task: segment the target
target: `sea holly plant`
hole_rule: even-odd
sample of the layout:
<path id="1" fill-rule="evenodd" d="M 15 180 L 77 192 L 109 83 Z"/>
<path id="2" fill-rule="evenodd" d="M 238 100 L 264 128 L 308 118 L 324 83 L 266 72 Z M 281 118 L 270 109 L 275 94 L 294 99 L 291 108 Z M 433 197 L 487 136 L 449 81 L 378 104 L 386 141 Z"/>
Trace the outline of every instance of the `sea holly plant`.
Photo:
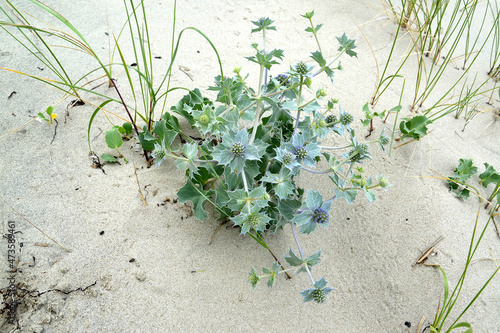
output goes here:
<path id="1" fill-rule="evenodd" d="M 369 142 L 359 142 L 352 127 L 354 116 L 341 107 L 337 99 L 327 99 L 327 88 L 316 86 L 315 77 L 324 73 L 333 81 L 334 72 L 343 69 L 338 60 L 343 55 L 356 56 L 354 40 L 350 40 L 345 34 L 337 39 L 340 45 L 334 48 L 339 52 L 330 60 L 325 60 L 316 34 L 322 25 L 313 25 L 313 11 L 303 15 L 312 27 L 306 31 L 315 34 L 319 50 L 312 52 L 309 58 L 289 65 L 289 71 L 275 71 L 275 66 L 285 62 L 284 50 L 266 47 L 266 34 L 277 29 L 270 17 L 252 21 L 254 27 L 252 33 L 262 34 L 263 44 L 252 43 L 253 55 L 246 57 L 249 67 L 257 70 L 259 82 L 256 88 L 249 87 L 247 79 L 251 74 L 243 74 L 242 66 L 235 68 L 233 77 L 217 76 L 213 87 L 208 88 L 217 94 L 213 99 L 206 96 L 198 89 L 192 90 L 150 127 L 144 127 L 139 139 L 144 150 L 150 152 L 157 167 L 167 158 L 176 159 L 178 168 L 186 171 L 186 183 L 178 191 L 179 202 L 192 202 L 195 217 L 203 221 L 209 217 L 208 205 L 213 205 L 220 219 L 232 222 L 242 235 L 249 236 L 271 253 L 273 260 L 271 267 L 263 267 L 261 273 L 251 267 L 248 280 L 254 289 L 261 280 L 267 280 L 268 287 L 273 287 L 281 274 L 288 275 L 291 270 L 308 275 L 312 287 L 301 292 L 304 302 L 312 301 L 323 303 L 333 288 L 327 286 L 325 278 L 315 279 L 311 269 L 321 261 L 321 251 L 305 254 L 300 244 L 299 233 L 307 237 L 315 231 L 325 232 L 335 218 L 334 208 L 336 200 L 344 199 L 351 204 L 361 192 L 372 203 L 375 199 L 375 189 L 390 186 L 386 177 L 366 175 L 361 165 L 371 159 L 370 145 L 383 149 L 391 141 L 383 133 L 376 139 Z M 291 250 L 281 261 L 265 242 L 264 234 L 274 234 L 283 229 L 292 231 L 298 252 Z M 312 189 L 306 190 L 296 183 L 303 172 L 324 176 L 333 188 L 323 193 Z M 180 127 L 177 116 L 184 118 L 190 126 L 189 135 Z M 337 147 L 327 146 L 326 138 L 336 136 L 341 145 Z"/>

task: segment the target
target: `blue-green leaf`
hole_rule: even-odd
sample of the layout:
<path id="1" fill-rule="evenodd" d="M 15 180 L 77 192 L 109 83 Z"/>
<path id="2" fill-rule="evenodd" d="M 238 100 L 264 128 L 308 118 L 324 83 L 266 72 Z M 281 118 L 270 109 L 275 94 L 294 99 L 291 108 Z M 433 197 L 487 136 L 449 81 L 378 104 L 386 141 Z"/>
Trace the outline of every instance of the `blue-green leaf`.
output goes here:
<path id="1" fill-rule="evenodd" d="M 288 220 L 292 220 L 294 216 L 294 215 L 301 206 L 302 205 L 301 201 L 294 199 L 290 199 L 288 200 L 279 200 L 278 203 L 278 209 L 281 215 Z"/>
<path id="2" fill-rule="evenodd" d="M 365 190 L 364 193 L 365 193 L 365 197 L 369 200 L 370 203 L 373 203 L 374 202 L 376 198 L 375 197 L 375 193 L 374 195 L 373 191 L 369 190 Z"/>
<path id="3" fill-rule="evenodd" d="M 301 259 L 297 256 L 295 254 L 292 250 L 291 248 L 289 251 L 289 256 L 284 256 L 285 260 L 292 266 L 298 266 L 303 264 L 306 262 L 302 259 Z"/>
<path id="4" fill-rule="evenodd" d="M 205 203 L 209 200 L 210 196 L 215 192 L 211 190 L 205 191 L 198 186 L 193 184 L 189 179 L 187 182 L 177 193 L 179 200 L 179 202 L 183 203 L 190 200 L 193 204 L 194 215 L 201 221 L 205 220 L 208 216 L 208 214 L 204 207 Z"/>
<path id="5" fill-rule="evenodd" d="M 337 198 L 342 198 L 344 199 L 350 204 L 355 200 L 358 193 L 357 191 L 353 189 L 345 190 L 338 189 L 334 189 L 335 194 Z"/>
<path id="6" fill-rule="evenodd" d="M 342 52 L 345 51 L 347 55 L 352 56 L 350 57 L 356 56 L 357 58 L 357 53 L 352 49 L 356 48 L 355 44 L 355 40 L 348 39 L 348 38 L 345 33 L 340 37 L 336 37 L 341 46 L 339 47 L 338 51 Z"/>

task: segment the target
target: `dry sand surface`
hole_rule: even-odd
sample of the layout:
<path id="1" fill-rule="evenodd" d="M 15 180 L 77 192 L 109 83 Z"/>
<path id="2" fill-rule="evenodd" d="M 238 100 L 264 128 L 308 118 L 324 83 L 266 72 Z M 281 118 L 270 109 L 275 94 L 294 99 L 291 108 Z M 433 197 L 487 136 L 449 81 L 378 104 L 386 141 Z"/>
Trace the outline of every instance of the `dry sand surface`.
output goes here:
<path id="1" fill-rule="evenodd" d="M 254 291 L 246 280 L 251 267 L 272 266 L 272 257 L 251 238 L 240 236 L 238 229 L 227 227 L 218 232 L 210 246 L 209 241 L 219 225 L 211 208 L 212 218 L 200 223 L 193 215 L 190 204 L 178 203 L 176 193 L 185 183 L 184 174 L 169 159 L 158 168 L 148 167 L 133 141 L 124 144 L 122 151 L 130 163 L 104 166 L 105 172 L 91 167 L 87 141 L 88 120 L 101 98 L 84 93 L 89 104 L 65 110 L 71 100 L 36 80 L 0 70 L 0 196 L 1 233 L 8 233 L 8 221 L 15 221 L 18 265 L 15 281 L 19 293 L 27 293 L 17 308 L 18 329 L 4 322 L 1 332 L 416 332 L 419 321 L 424 317 L 423 327 L 431 322 L 443 296 L 443 277 L 437 268 L 411 265 L 439 236 L 444 236 L 427 262 L 442 265 L 453 288 L 462 273 L 477 213 L 481 230 L 488 216 L 475 197 L 465 201 L 457 200 L 444 181 L 427 176 L 451 175 L 460 158 L 472 158 L 481 173 L 486 162 L 500 169 L 500 121 L 495 121 L 491 108 L 499 108 L 498 96 L 490 107 L 482 102 L 481 109 L 491 111 L 479 115 L 462 131 L 464 120 L 448 115 L 430 126 L 431 133 L 421 140 L 393 150 L 391 157 L 373 148 L 373 159 L 364 166 L 368 174 L 387 176 L 392 185 L 387 192 L 377 190 L 377 200 L 372 204 L 360 196 L 351 206 L 341 200 L 334 201 L 330 227 L 299 238 L 307 254 L 322 249 L 322 262 L 313 269 L 316 278 L 324 277 L 334 289 L 325 304 L 303 303 L 298 292 L 311 287 L 305 273 L 288 280 L 281 277 L 273 290 L 261 283 Z M 325 23 L 319 34 L 326 56 L 335 56 L 338 44 L 335 38 L 343 33 L 356 40 L 358 58 L 342 58 L 344 70 L 337 74 L 334 86 L 322 77 L 314 84 L 327 86 L 329 97 L 339 99 L 343 107 L 360 119 L 363 105 L 371 99 L 377 75 L 376 56 L 382 67 L 397 28 L 391 15 L 377 1 L 210 1 L 178 0 L 177 31 L 190 25 L 201 29 L 217 47 L 226 74 L 238 65 L 251 75 L 249 81 L 255 88 L 258 75 L 256 65 L 243 58 L 252 55 L 251 42 L 260 42 L 260 36 L 251 33 L 251 21 L 265 15 L 276 21 L 277 31 L 268 34 L 267 46 L 285 50 L 285 60 L 270 73 L 275 76 L 317 49 L 313 36 L 303 31 L 309 23 L 299 15 L 315 9 L 315 23 Z M 117 36 L 125 18 L 122 1 L 73 0 L 45 1 L 73 22 L 105 60 L 109 49 L 108 30 Z M 208 89 L 218 72 L 217 61 L 209 45 L 198 34 L 186 32 L 173 71 L 172 86 L 198 87 L 208 96 L 215 96 Z M 459 314 L 497 267 L 493 257 L 500 258 L 500 240 L 490 223 L 469 270 L 462 294 L 450 318 Z M 173 1 L 147 1 L 152 50 L 158 78 L 169 65 Z M 462 319 L 471 323 L 476 332 L 500 332 L 500 281 L 498 275 Z M 48 77 L 47 68 L 0 30 L 0 66 Z M 64 63 L 75 78 L 96 67 L 96 63 L 83 53 L 61 50 Z M 102 113 L 96 117 L 90 136 L 97 153 L 114 153 L 105 145 L 103 132 L 110 128 Z M 274 252 L 281 255 L 295 245 L 289 225 L 277 235 L 265 237 Z M 1 136 L 25 123 L 52 104 L 59 115 L 57 128 L 34 122 L 6 136 Z M 416 59 L 412 58 L 404 73 L 407 81 L 401 116 L 410 116 Z M 333 190 L 327 177 L 302 175 L 298 183 L 330 197 Z M 437 99 L 453 85 L 462 71 L 449 67 L 430 99 Z M 397 106 L 402 82 L 398 81 L 383 95 L 375 111 Z M 3 237 L 1 252 L 2 288 L 8 288 L 7 240 Z M 488 65 L 488 51 L 476 62 L 478 81 L 484 81 Z M 14 209 L 65 247 L 58 246 L 16 213 Z M 395 59 L 404 55 L 409 43 L 401 42 L 396 49 Z M 127 91 L 126 75 L 117 71 L 117 84 Z M 147 202 L 145 207 L 140 197 L 132 160 L 137 168 L 137 177 Z M 169 96 L 169 107 L 184 94 L 176 91 Z M 390 115 L 385 132 L 390 134 L 395 115 Z M 118 104 L 108 109 L 125 116 Z M 111 90 L 101 85 L 97 91 L 113 95 Z M 385 126 L 378 120 L 373 137 Z M 189 67 L 191 79 L 177 66 Z M 358 133 L 368 131 L 355 120 Z M 4 310 L 0 322 L 8 320 L 8 312 Z M 129 63 L 133 55 L 126 51 Z"/>

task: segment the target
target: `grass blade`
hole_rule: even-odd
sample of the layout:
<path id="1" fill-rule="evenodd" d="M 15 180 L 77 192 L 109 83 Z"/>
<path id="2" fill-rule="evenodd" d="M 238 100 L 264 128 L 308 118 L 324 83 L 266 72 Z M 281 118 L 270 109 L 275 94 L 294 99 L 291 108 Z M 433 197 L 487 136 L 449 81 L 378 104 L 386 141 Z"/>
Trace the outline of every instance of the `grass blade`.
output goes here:
<path id="1" fill-rule="evenodd" d="M 88 138 L 89 152 L 91 154 L 93 153 L 90 142 L 90 132 L 93 121 L 98 112 L 108 103 L 114 101 L 111 99 L 109 99 L 105 101 L 98 106 L 91 116 L 89 121 L 87 134 Z"/>

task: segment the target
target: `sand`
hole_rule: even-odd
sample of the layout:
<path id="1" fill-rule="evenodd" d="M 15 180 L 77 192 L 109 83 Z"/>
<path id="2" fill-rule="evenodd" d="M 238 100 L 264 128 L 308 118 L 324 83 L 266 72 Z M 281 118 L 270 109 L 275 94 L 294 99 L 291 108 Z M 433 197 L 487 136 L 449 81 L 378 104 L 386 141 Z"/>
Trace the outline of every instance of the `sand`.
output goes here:
<path id="1" fill-rule="evenodd" d="M 209 243 L 220 224 L 212 208 L 210 219 L 200 223 L 193 215 L 191 205 L 177 202 L 177 190 L 185 184 L 184 174 L 169 159 L 158 168 L 148 168 L 134 141 L 126 142 L 121 150 L 130 163 L 103 166 L 105 171 L 91 167 L 93 160 L 88 156 L 87 133 L 89 117 L 103 99 L 86 93 L 87 105 L 66 109 L 71 100 L 34 79 L 0 70 L 0 152 L 2 234 L 9 233 L 9 221 L 15 221 L 17 271 L 14 278 L 19 294 L 24 295 L 16 311 L 17 325 L 3 324 L 1 332 L 307 332 L 414 332 L 423 317 L 423 328 L 431 322 L 443 296 L 443 277 L 437 268 L 413 265 L 418 256 L 440 236 L 444 236 L 427 262 L 442 265 L 453 288 L 463 271 L 476 218 L 481 231 L 488 216 L 475 197 L 465 201 L 456 199 L 439 175 L 451 176 L 460 158 L 472 158 L 481 173 L 486 162 L 500 169 L 499 123 L 491 110 L 500 106 L 497 96 L 491 106 L 481 103 L 481 113 L 462 131 L 464 120 L 448 115 L 430 126 L 431 132 L 422 139 L 392 150 L 391 156 L 373 148 L 373 159 L 364 166 L 369 174 L 386 176 L 392 185 L 386 192 L 377 190 L 377 200 L 372 204 L 361 197 L 349 206 L 343 199 L 334 201 L 330 226 L 308 236 L 298 235 L 305 252 L 311 254 L 322 249 L 322 261 L 312 271 L 317 279 L 324 277 L 334 289 L 325 304 L 303 303 L 298 292 L 311 286 L 305 273 L 288 280 L 281 276 L 273 290 L 261 283 L 254 291 L 246 280 L 251 267 L 271 266 L 273 258 L 251 238 L 239 236 L 239 230 L 225 225 Z M 377 61 L 381 71 L 397 28 L 392 17 L 378 2 L 350 1 L 186 1 L 178 2 L 177 31 L 192 25 L 202 30 L 218 48 L 226 75 L 236 66 L 251 74 L 250 83 L 254 86 L 258 79 L 256 66 L 243 58 L 253 54 L 249 44 L 260 41 L 260 36 L 250 34 L 252 20 L 268 15 L 278 28 L 268 36 L 267 45 L 285 50 L 285 60 L 271 75 L 288 69 L 288 65 L 307 58 L 317 48 L 313 37 L 304 31 L 309 23 L 299 15 L 315 9 L 315 24 L 325 23 L 319 34 L 326 55 L 332 57 L 338 46 L 335 38 L 343 33 L 356 40 L 358 58 L 342 58 L 344 70 L 337 75 L 333 86 L 323 77 L 314 84 L 327 86 L 329 97 L 339 99 L 343 108 L 362 118 L 362 107 L 372 96 L 377 78 Z M 124 21 L 123 4 L 117 0 L 103 1 L 46 1 L 73 22 L 105 60 L 108 53 L 108 30 L 117 35 Z M 198 87 L 208 96 L 215 96 L 208 89 L 219 70 L 213 51 L 201 36 L 189 31 L 184 35 L 173 72 L 172 86 Z M 496 268 L 493 256 L 500 258 L 500 240 L 492 223 L 486 229 L 449 324 L 463 310 Z M 172 2 L 154 0 L 147 3 L 152 49 L 158 78 L 168 67 L 171 41 Z M 476 332 L 500 332 L 500 284 L 497 276 L 461 320 L 470 322 Z M 47 77 L 48 70 L 2 31 L 0 35 L 0 66 Z M 61 49 L 62 59 L 74 78 L 97 66 L 87 55 Z M 96 117 L 91 132 L 92 145 L 97 153 L 114 153 L 105 145 L 103 132 L 111 127 L 102 113 Z M 276 236 L 265 236 L 269 245 L 280 257 L 295 245 L 289 225 Z M 298 183 L 330 197 L 334 190 L 326 177 L 303 174 Z M 407 80 L 400 117 L 410 116 L 416 59 L 403 72 Z M 27 122 L 53 104 L 59 120 L 57 127 L 34 122 L 6 136 L 2 136 Z M 374 110 L 378 112 L 397 106 L 402 84 L 400 79 L 384 94 Z M 450 67 L 435 89 L 434 100 L 447 91 L 462 73 Z M 1 262 L 2 288 L 8 288 L 8 241 L 4 237 Z M 485 81 L 489 55 L 485 51 L 477 63 L 478 81 Z M 117 73 L 117 82 L 130 99 L 125 73 Z M 406 53 L 409 37 L 397 46 L 395 59 Z M 184 93 L 174 91 L 166 104 L 173 105 Z M 385 128 L 381 121 L 375 121 L 374 138 Z M 66 251 L 31 225 L 35 225 L 70 251 Z M 123 110 L 116 103 L 108 108 L 124 117 Z M 395 117 L 389 116 L 385 131 L 390 134 Z M 360 136 L 368 132 L 356 119 L 356 129 Z M 138 190 L 138 182 L 148 205 L 144 205 Z M 189 67 L 191 78 L 177 66 Z M 96 90 L 113 95 L 104 85 Z M 9 319 L 5 309 L 0 322 Z"/>

